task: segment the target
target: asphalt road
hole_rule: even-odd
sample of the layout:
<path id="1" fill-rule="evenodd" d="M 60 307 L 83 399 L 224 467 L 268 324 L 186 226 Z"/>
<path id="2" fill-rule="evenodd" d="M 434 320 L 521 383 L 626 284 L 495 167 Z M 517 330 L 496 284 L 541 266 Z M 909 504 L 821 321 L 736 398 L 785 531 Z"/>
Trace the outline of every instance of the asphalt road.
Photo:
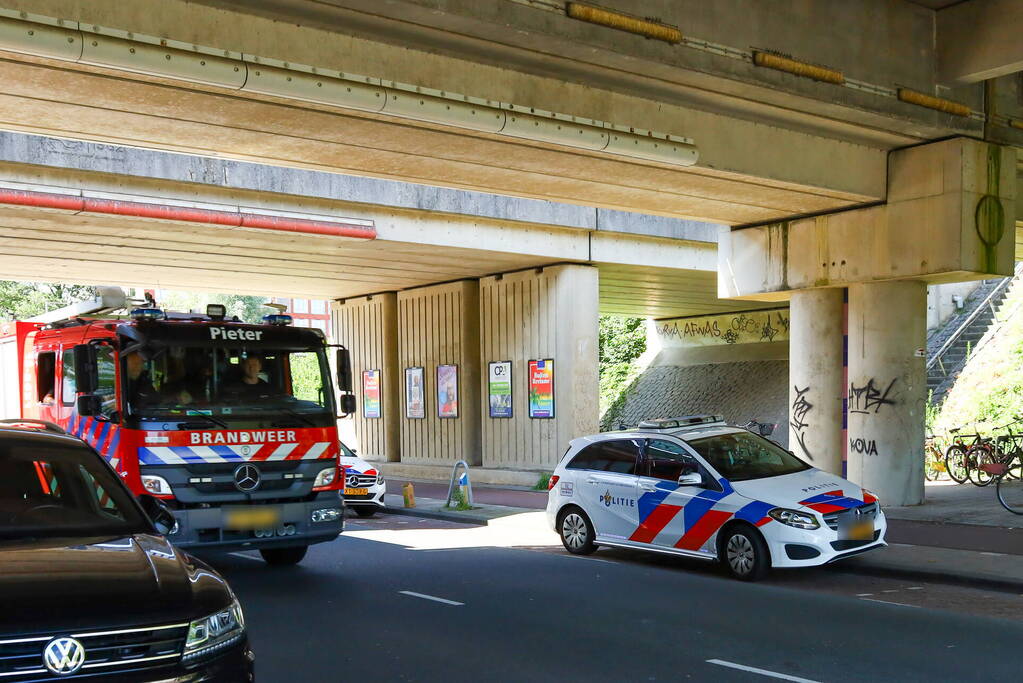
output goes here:
<path id="1" fill-rule="evenodd" d="M 206 557 L 226 575 L 242 601 L 257 657 L 260 681 L 562 681 L 569 680 L 860 681 L 1017 680 L 1023 662 L 1023 598 L 1015 595 L 850 575 L 830 570 L 775 573 L 768 582 L 750 585 L 731 580 L 712 567 L 693 561 L 627 551 L 602 550 L 587 559 L 571 556 L 555 546 L 489 547 L 492 531 L 432 520 L 382 516 L 350 522 L 345 536 L 333 543 L 314 547 L 300 567 L 271 570 L 250 552 Z"/>

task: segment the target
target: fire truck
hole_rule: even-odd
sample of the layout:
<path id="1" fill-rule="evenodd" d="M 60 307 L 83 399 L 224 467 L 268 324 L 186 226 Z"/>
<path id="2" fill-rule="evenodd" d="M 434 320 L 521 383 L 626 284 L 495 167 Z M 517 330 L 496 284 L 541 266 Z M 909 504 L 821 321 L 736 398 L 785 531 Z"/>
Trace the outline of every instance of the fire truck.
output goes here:
<path id="1" fill-rule="evenodd" d="M 185 549 L 258 549 L 269 564 L 294 564 L 302 560 L 309 545 L 334 540 L 344 529 L 344 472 L 339 460 L 336 414 L 354 412 L 350 360 L 347 349 L 336 347 L 336 368 L 340 399 L 336 399 L 327 358 L 328 345 L 321 330 L 291 326 L 291 318 L 279 311 L 266 316 L 262 324 L 247 324 L 227 315 L 223 306 L 210 305 L 204 314 L 162 311 L 151 300 L 131 301 L 119 288 L 100 288 L 95 299 L 30 320 L 8 323 L 0 336 L 0 416 L 50 421 L 93 446 L 139 498 L 149 505 L 169 509 L 177 521 L 167 538 Z"/>

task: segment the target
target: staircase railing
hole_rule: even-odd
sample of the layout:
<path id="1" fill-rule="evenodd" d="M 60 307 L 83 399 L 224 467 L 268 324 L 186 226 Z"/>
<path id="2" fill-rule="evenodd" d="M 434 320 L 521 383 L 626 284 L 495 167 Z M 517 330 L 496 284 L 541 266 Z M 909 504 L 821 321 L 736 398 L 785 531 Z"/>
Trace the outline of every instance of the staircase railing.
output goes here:
<path id="1" fill-rule="evenodd" d="M 1004 278 L 967 317 L 945 341 L 935 354 L 925 363 L 928 373 L 936 363 L 943 375 L 947 376 L 947 371 L 942 360 L 944 355 L 955 343 L 985 309 L 990 309 L 992 313 L 996 313 L 993 302 L 1006 290 L 1013 281 L 1023 273 L 1023 261 L 1016 264 L 1013 276 Z"/>

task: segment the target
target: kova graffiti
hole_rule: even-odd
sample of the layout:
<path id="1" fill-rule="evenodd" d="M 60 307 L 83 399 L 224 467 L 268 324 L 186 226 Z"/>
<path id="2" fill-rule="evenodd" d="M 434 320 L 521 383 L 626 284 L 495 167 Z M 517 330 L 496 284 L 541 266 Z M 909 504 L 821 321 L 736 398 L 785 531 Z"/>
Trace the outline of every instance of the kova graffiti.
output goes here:
<path id="1" fill-rule="evenodd" d="M 857 439 L 849 439 L 849 445 L 850 451 L 864 455 L 877 456 L 878 452 L 876 441 L 877 440 L 871 439 L 855 438 Z"/>

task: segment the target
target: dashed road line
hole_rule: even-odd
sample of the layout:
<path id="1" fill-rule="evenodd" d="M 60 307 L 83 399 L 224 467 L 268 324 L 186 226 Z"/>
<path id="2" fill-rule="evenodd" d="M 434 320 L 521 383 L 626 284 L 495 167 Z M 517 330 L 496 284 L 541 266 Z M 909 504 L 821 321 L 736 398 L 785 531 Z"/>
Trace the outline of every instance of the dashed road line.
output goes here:
<path id="1" fill-rule="evenodd" d="M 447 599 L 420 593 L 409 591 L 399 591 L 400 594 L 449 605 L 454 606 L 464 606 L 465 603 L 449 600 Z"/>
<path id="2" fill-rule="evenodd" d="M 862 600 L 867 601 L 885 604 L 906 607 L 919 608 L 919 605 L 914 605 L 883 600 L 868 598 L 861 598 Z"/>
<path id="3" fill-rule="evenodd" d="M 241 552 L 233 552 L 228 554 L 232 555 L 231 556 L 249 560 L 257 562 L 263 562 L 263 560 L 259 558 L 254 557 L 245 554 Z"/>
<path id="4" fill-rule="evenodd" d="M 716 665 L 735 669 L 757 674 L 782 680 L 791 681 L 797 683 L 819 683 L 813 680 L 789 675 L 758 668 L 717 659 L 710 659 L 706 662 Z"/>

